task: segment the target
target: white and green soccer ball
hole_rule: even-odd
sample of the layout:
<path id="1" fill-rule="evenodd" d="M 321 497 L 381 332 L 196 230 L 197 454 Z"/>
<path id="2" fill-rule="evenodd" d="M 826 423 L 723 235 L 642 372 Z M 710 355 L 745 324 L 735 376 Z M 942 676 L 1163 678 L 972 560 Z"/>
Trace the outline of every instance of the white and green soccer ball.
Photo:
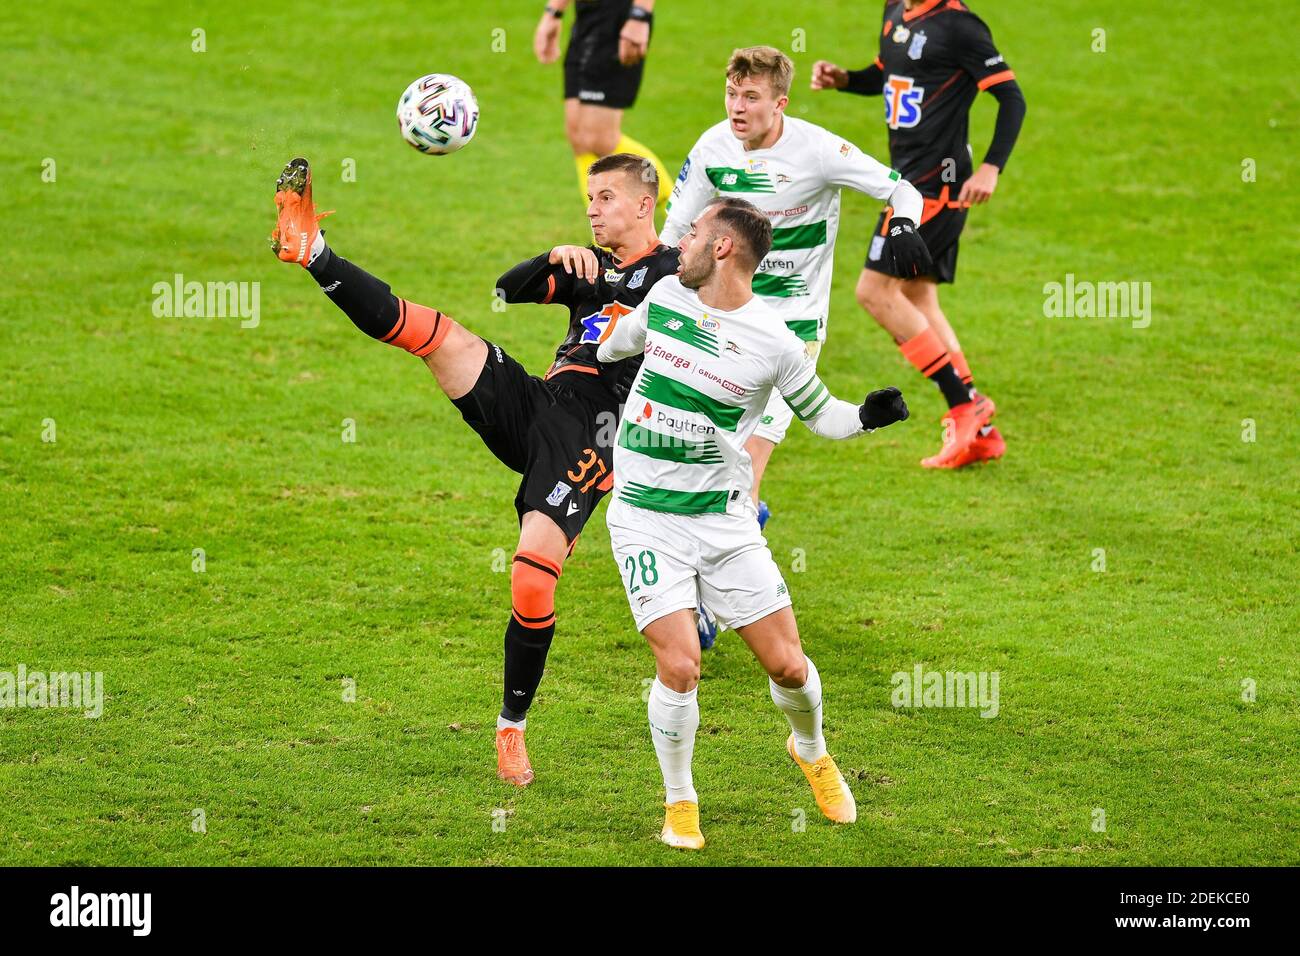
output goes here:
<path id="1" fill-rule="evenodd" d="M 476 132 L 479 110 L 474 93 L 468 85 L 453 75 L 436 73 L 421 77 L 409 85 L 399 100 L 396 113 L 402 138 L 410 145 L 426 154 L 443 155 L 457 151 L 470 142 Z"/>

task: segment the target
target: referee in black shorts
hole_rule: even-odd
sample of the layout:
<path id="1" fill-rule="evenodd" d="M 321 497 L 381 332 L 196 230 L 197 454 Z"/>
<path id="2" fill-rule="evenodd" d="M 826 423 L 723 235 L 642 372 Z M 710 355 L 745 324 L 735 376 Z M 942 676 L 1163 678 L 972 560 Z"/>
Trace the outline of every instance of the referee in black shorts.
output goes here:
<path id="1" fill-rule="evenodd" d="M 655 0 L 576 0 L 573 25 L 564 61 L 565 131 L 574 155 L 579 186 L 586 203 L 587 169 L 599 158 L 616 153 L 630 153 L 648 158 L 654 165 L 659 179 L 658 207 L 662 210 L 670 195 L 672 179 L 653 150 L 622 133 L 622 114 L 635 103 L 642 79 L 653 23 Z M 544 10 L 534 36 L 534 52 L 543 65 L 558 60 L 561 26 L 571 0 L 551 0 Z"/>

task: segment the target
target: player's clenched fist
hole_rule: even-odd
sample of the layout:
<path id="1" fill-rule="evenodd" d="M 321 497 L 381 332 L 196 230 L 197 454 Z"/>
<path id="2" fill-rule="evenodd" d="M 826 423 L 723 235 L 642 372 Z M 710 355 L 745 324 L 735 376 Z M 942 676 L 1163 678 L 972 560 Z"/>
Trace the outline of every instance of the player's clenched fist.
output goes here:
<path id="1" fill-rule="evenodd" d="M 572 245 L 563 245 L 552 248 L 549 257 L 549 263 L 553 265 L 562 265 L 566 272 L 594 284 L 598 278 L 599 266 L 596 255 L 590 248 Z"/>
<path id="2" fill-rule="evenodd" d="M 814 64 L 811 76 L 811 89 L 815 90 L 836 89 L 844 89 L 848 83 L 848 71 L 836 65 L 824 60 L 819 60 Z"/>
<path id="3" fill-rule="evenodd" d="M 911 220 L 894 216 L 889 223 L 887 245 L 896 270 L 895 274 L 905 280 L 927 274 L 933 270 L 933 263 L 927 247 L 917 231 L 916 226 Z"/>
<path id="4" fill-rule="evenodd" d="M 906 420 L 910 413 L 898 387 L 891 386 L 870 393 L 859 410 L 859 416 L 864 429 L 868 431 L 884 427 L 893 423 Z"/>

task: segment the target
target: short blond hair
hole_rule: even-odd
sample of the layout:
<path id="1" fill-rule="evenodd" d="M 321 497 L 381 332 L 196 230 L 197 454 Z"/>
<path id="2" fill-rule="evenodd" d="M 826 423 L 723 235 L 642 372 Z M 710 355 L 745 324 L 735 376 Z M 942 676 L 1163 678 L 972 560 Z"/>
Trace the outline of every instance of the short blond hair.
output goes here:
<path id="1" fill-rule="evenodd" d="M 758 77 L 766 77 L 776 97 L 787 96 L 791 87 L 794 75 L 794 64 L 788 56 L 778 49 L 768 46 L 756 46 L 734 50 L 727 65 L 726 75 L 729 79 L 734 77 L 741 80 Z"/>

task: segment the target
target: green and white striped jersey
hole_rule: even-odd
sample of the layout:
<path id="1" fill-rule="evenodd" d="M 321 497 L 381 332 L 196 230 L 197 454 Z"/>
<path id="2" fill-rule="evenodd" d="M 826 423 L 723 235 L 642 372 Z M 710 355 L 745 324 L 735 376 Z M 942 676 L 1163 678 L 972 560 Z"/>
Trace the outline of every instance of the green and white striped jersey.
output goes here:
<path id="1" fill-rule="evenodd" d="M 710 200 L 719 195 L 746 198 L 769 216 L 773 227 L 773 249 L 760 265 L 753 281 L 753 291 L 764 298 L 801 340 L 824 341 L 825 337 L 833 267 L 833 250 L 840 217 L 840 189 L 846 186 L 892 204 L 898 216 L 920 223 L 922 196 L 896 172 L 867 155 L 851 143 L 814 124 L 785 115 L 782 133 L 774 146 L 748 151 L 725 120 L 705 132 L 688 155 L 674 186 L 660 241 L 675 246 Z"/>
<path id="2" fill-rule="evenodd" d="M 644 357 L 619 421 L 614 457 L 614 496 L 625 503 L 656 511 L 691 514 L 741 511 L 752 484 L 752 463 L 744 446 L 761 418 L 773 388 L 783 395 L 799 419 L 820 436 L 841 439 L 864 434 L 857 405 L 834 398 L 820 380 L 802 342 L 757 294 L 741 308 L 728 312 L 706 307 L 694 291 L 683 287 L 676 275 L 659 279 L 636 310 L 610 322 L 596 353 L 600 362 L 612 362 L 641 353 Z"/>

